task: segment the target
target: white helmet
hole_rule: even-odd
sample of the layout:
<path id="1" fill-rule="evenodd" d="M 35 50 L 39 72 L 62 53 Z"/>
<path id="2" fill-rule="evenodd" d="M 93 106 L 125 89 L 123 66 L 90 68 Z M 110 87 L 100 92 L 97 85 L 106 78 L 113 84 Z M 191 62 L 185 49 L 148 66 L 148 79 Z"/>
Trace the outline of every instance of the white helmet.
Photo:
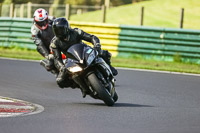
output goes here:
<path id="1" fill-rule="evenodd" d="M 34 13 L 34 20 L 35 24 L 39 29 L 44 30 L 47 28 L 48 24 L 48 12 L 44 9 L 41 8 L 37 9 Z"/>

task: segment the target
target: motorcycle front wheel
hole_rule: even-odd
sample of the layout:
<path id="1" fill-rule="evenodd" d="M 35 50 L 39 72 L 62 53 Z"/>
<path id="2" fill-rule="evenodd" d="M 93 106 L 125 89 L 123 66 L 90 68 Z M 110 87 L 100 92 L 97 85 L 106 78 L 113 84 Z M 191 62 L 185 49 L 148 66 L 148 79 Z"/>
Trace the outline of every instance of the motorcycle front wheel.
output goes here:
<path id="1" fill-rule="evenodd" d="M 116 102 L 118 99 L 118 95 L 115 91 L 113 98 L 114 101 Z"/>
<path id="2" fill-rule="evenodd" d="M 100 99 L 104 101 L 104 103 L 108 106 L 113 106 L 115 102 L 114 101 L 110 94 L 109 93 L 104 87 L 97 77 L 94 73 L 90 74 L 88 77 L 88 81 L 89 81 L 91 86 L 94 90 L 95 91 L 96 91 Z"/>

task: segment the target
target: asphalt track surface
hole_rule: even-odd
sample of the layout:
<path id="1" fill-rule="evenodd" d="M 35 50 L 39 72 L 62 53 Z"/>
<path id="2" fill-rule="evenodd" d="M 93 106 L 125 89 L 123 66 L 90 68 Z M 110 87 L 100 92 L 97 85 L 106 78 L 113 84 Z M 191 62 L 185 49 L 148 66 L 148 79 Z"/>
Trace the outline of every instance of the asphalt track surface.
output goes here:
<path id="1" fill-rule="evenodd" d="M 15 98 L 41 105 L 45 108 L 43 112 L 38 114 L 23 116 L 3 118 L 0 118 L 0 132 L 3 133 L 200 133 L 200 76 L 196 76 L 151 72 L 128 70 L 119 70 L 119 75 L 116 77 L 117 81 L 117 86 L 116 88 L 119 95 L 119 101 L 112 107 L 107 107 L 101 101 L 93 99 L 87 96 L 85 99 L 82 99 L 80 90 L 67 88 L 63 89 L 58 88 L 55 82 L 55 77 L 40 66 L 38 62 L 19 61 L 0 59 L 0 96 Z"/>

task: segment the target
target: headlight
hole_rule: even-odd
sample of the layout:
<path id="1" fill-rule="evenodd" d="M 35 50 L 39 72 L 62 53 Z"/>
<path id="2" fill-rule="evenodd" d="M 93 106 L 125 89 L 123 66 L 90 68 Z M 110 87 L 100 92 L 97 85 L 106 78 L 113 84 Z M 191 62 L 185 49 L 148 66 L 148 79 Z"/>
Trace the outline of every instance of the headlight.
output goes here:
<path id="1" fill-rule="evenodd" d="M 82 71 L 82 68 L 78 66 L 72 66 L 74 67 L 69 67 L 68 70 L 73 73 L 77 72 Z"/>

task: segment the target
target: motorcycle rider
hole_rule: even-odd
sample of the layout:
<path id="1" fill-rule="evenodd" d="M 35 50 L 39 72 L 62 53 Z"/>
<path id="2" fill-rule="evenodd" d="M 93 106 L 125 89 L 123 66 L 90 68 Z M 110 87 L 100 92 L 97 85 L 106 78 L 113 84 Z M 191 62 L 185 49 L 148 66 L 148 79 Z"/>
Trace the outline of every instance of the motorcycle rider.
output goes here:
<path id="1" fill-rule="evenodd" d="M 40 61 L 40 64 L 45 67 L 46 70 L 49 71 L 50 71 L 55 74 L 58 73 L 54 65 L 54 57 L 52 53 L 51 55 L 50 48 L 50 43 L 53 37 L 55 36 L 52 29 L 52 24 L 55 17 L 51 16 L 48 16 L 48 12 L 44 9 L 40 8 L 34 12 L 34 16 L 33 24 L 31 28 L 32 38 L 37 47 L 37 51 L 44 57 L 45 57 L 45 59 Z"/>
<path id="2" fill-rule="evenodd" d="M 64 18 L 59 18 L 55 19 L 52 25 L 53 26 L 53 30 L 55 34 L 55 36 L 52 40 L 51 45 L 50 45 L 53 52 L 55 58 L 54 63 L 55 61 L 55 65 L 59 71 L 59 74 L 56 80 L 60 88 L 69 87 L 71 83 L 68 79 L 67 76 L 67 71 L 65 66 L 62 60 L 61 52 L 65 53 L 68 49 L 68 48 L 74 44 L 81 43 L 82 43 L 82 40 L 84 40 L 93 44 L 94 45 L 94 49 L 96 49 L 100 55 L 106 62 L 110 67 L 112 71 L 114 76 L 115 76 L 118 74 L 117 70 L 113 67 L 111 65 L 111 60 L 110 62 L 111 56 L 111 55 L 108 51 L 104 50 L 101 50 L 100 40 L 94 35 L 89 34 L 80 29 L 76 28 L 72 29 L 69 24 L 67 20 Z M 83 97 L 86 95 L 84 91 L 83 93 Z"/>

